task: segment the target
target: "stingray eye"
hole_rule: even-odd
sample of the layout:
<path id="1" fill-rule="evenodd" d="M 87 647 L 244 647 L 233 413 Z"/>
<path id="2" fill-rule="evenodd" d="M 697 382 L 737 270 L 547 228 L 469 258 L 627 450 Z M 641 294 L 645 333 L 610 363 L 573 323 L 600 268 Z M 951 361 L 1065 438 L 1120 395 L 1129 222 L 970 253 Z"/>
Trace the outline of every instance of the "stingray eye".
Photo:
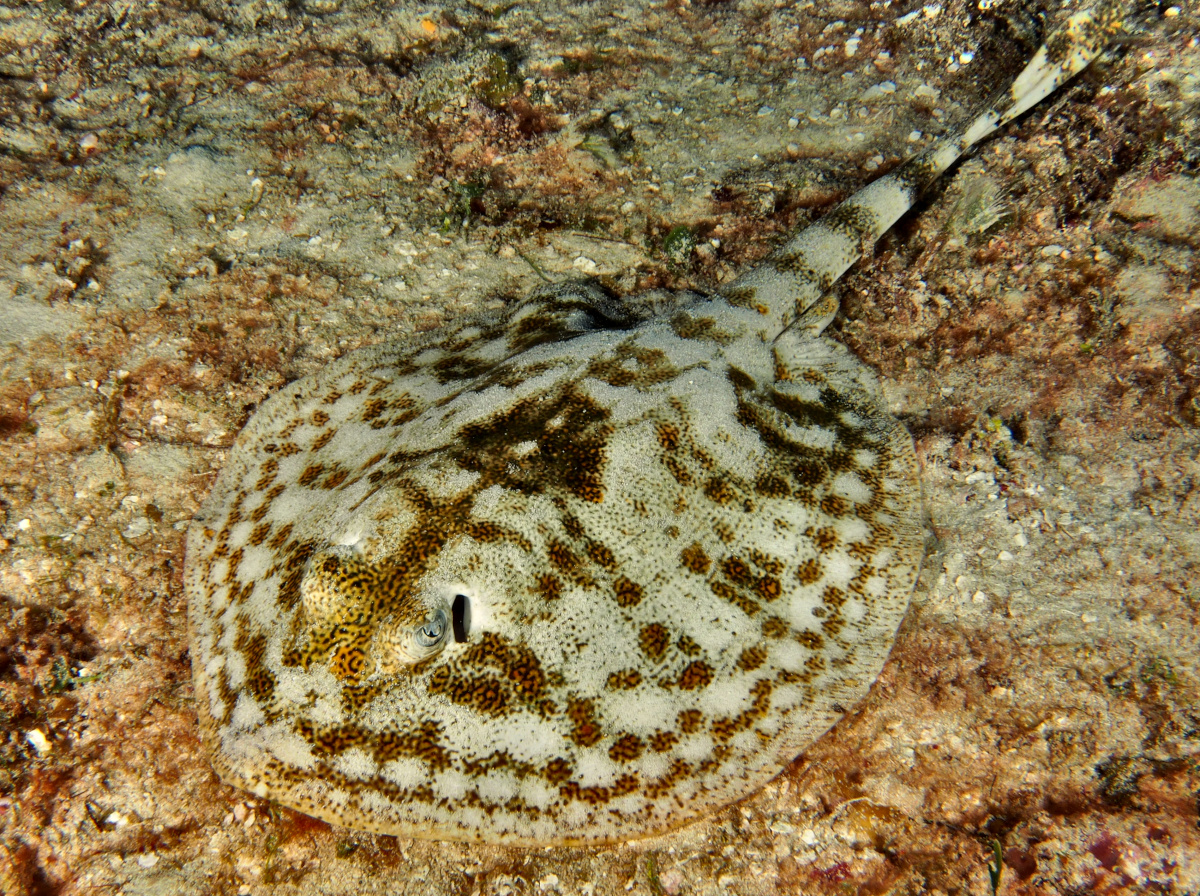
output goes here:
<path id="1" fill-rule="evenodd" d="M 448 621 L 446 611 L 439 608 L 435 613 L 416 628 L 413 634 L 414 641 L 420 648 L 429 649 L 438 647 L 446 637 L 448 626 Z"/>

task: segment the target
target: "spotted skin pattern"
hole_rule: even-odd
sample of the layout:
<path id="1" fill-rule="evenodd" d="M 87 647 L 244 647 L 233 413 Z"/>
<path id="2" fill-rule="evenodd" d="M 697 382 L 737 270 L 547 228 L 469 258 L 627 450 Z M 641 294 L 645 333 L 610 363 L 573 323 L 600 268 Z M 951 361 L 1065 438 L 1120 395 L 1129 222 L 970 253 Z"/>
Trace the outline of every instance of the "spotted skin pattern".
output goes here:
<path id="1" fill-rule="evenodd" d="M 336 824 L 399 835 L 531 845 L 611 842 L 667 830 L 753 793 L 861 699 L 881 670 L 907 608 L 923 552 L 925 525 L 912 439 L 885 409 L 874 377 L 841 345 L 819 335 L 837 309 L 824 294 L 836 279 L 968 146 L 1043 97 L 1089 62 L 1121 22 L 1117 4 L 1103 4 L 1071 20 L 1051 37 L 1002 103 L 892 174 L 873 183 L 716 295 L 680 294 L 666 314 L 639 315 L 591 283 L 570 283 L 538 291 L 506 314 L 474 319 L 425 339 L 358 350 L 271 396 L 247 424 L 188 535 L 185 575 L 195 680 L 204 739 L 224 780 Z"/>

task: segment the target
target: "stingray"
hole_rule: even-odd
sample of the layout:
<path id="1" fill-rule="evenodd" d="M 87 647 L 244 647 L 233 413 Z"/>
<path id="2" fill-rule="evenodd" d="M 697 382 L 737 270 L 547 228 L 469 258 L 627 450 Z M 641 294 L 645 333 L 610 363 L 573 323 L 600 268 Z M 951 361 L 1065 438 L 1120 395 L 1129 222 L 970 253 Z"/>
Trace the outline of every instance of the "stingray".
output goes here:
<path id="1" fill-rule="evenodd" d="M 740 800 L 772 779 L 861 699 L 879 675 L 908 606 L 923 555 L 926 526 L 912 437 L 885 408 L 875 376 L 841 344 L 821 334 L 837 311 L 828 289 L 966 149 L 1041 100 L 1091 61 L 1122 23 L 1118 3 L 1104 3 L 1063 23 L 999 99 L 969 124 L 857 193 L 755 267 L 711 294 L 681 292 L 670 302 L 620 301 L 589 281 L 543 288 L 503 312 L 471 318 L 428 336 L 353 351 L 269 397 L 246 424 L 188 533 L 184 574 L 201 732 L 216 771 L 229 783 L 338 825 L 396 835 L 527 845 L 602 843 L 661 833 Z"/>

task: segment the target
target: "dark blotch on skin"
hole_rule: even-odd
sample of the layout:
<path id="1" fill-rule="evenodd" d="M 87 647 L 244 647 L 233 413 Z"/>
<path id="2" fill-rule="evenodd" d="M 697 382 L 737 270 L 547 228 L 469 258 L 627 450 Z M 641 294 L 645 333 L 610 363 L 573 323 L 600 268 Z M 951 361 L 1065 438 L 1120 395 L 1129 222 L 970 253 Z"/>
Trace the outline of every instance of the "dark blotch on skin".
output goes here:
<path id="1" fill-rule="evenodd" d="M 469 424 L 460 430 L 454 459 L 464 469 L 480 473 L 484 482 L 530 494 L 543 492 L 546 483 L 556 483 L 580 499 L 596 503 L 603 501 L 602 476 L 606 460 L 606 445 L 611 432 L 605 421 L 609 419 L 609 410 L 569 387 L 562 392 L 532 396 L 482 422 Z M 527 455 L 517 456 L 516 445 L 535 442 L 538 449 Z"/>

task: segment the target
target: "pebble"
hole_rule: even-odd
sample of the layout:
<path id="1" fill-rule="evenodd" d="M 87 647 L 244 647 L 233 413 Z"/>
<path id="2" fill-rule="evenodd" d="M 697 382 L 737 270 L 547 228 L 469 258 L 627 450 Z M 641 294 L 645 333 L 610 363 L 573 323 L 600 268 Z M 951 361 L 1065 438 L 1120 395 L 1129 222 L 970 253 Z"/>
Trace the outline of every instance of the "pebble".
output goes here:
<path id="1" fill-rule="evenodd" d="M 40 758 L 49 754 L 52 748 L 44 733 L 39 729 L 34 728 L 25 733 L 25 738 Z"/>
<path id="2" fill-rule="evenodd" d="M 122 533 L 125 538 L 137 538 L 149 532 L 152 526 L 151 521 L 145 516 L 139 516 L 132 520 Z"/>

